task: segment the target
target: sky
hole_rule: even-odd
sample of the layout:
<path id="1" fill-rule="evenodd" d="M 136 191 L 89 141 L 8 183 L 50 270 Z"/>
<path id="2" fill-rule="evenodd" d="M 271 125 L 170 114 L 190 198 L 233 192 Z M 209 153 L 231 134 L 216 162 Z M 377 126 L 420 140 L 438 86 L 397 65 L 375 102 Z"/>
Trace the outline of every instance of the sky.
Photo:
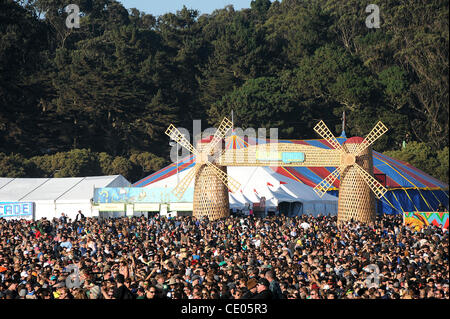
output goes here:
<path id="1" fill-rule="evenodd" d="M 210 14 L 216 9 L 221 9 L 230 4 L 232 4 L 235 10 L 240 10 L 244 8 L 250 8 L 251 0 L 117 0 L 120 2 L 128 9 L 132 8 L 136 8 L 140 11 L 157 16 L 170 12 L 175 14 L 177 10 L 182 10 L 184 4 L 189 9 L 195 9 L 200 11 L 200 14 Z"/>

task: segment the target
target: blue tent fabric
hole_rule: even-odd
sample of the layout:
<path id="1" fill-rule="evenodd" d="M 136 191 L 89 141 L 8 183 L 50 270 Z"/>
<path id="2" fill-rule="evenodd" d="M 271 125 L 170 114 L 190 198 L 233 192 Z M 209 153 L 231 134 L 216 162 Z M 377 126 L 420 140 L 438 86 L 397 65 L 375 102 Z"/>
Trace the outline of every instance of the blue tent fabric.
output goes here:
<path id="1" fill-rule="evenodd" d="M 377 214 L 400 214 L 404 212 L 419 211 L 427 212 L 436 211 L 440 203 L 448 207 L 449 195 L 448 191 L 439 190 L 403 189 L 392 189 L 385 193 L 383 198 L 377 201 Z M 332 190 L 327 193 L 338 197 L 338 190 Z"/>

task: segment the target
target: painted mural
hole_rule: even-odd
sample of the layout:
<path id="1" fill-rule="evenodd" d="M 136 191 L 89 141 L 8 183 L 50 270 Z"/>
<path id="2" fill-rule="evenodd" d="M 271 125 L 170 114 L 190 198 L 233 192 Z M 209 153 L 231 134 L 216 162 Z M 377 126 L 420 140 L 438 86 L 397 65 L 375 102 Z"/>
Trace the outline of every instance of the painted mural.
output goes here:
<path id="1" fill-rule="evenodd" d="M 449 212 L 404 212 L 404 224 L 418 231 L 425 227 L 429 225 L 433 225 L 437 226 L 442 227 L 448 230 L 449 228 Z"/>
<path id="2" fill-rule="evenodd" d="M 148 189 L 140 187 L 126 187 L 124 188 L 95 188 L 93 200 L 95 204 L 106 203 L 161 203 L 192 202 L 194 190 L 193 188 L 188 188 L 181 199 L 178 199 L 172 192 L 172 188 L 165 187 Z"/>

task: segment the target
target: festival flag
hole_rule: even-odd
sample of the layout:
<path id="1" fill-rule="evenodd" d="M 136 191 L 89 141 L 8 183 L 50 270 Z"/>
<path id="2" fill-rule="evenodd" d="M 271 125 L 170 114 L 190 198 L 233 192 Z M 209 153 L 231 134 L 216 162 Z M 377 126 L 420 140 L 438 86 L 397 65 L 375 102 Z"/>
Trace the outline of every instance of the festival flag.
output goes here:
<path id="1" fill-rule="evenodd" d="M 273 185 L 269 182 L 267 182 L 267 186 L 269 186 L 273 187 Z"/>
<path id="2" fill-rule="evenodd" d="M 287 184 L 287 182 L 280 181 L 280 184 Z"/>

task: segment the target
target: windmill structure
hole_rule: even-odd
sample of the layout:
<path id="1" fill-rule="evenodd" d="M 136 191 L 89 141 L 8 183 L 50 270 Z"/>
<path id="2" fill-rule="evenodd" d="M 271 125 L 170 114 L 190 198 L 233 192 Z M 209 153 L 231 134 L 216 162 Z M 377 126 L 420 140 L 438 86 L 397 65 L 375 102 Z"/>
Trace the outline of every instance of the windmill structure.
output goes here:
<path id="1" fill-rule="evenodd" d="M 231 121 L 225 117 L 212 138 L 208 142 L 203 140 L 198 143 L 196 149 L 175 126 L 171 124 L 165 132 L 169 137 L 187 149 L 196 156 L 196 162 L 194 168 L 178 183 L 173 192 L 176 197 L 181 198 L 193 179 L 195 178 L 194 187 L 193 214 L 196 218 L 207 217 L 211 220 L 229 216 L 229 201 L 228 190 L 233 192 L 239 189 L 240 183 L 229 176 L 226 171 L 226 166 L 216 164 L 211 162 L 212 156 L 222 149 L 222 141 L 233 125 Z"/>
<path id="2" fill-rule="evenodd" d="M 196 162 L 194 167 L 180 182 L 172 192 L 180 199 L 194 178 L 194 190 L 193 213 L 196 218 L 207 217 L 211 220 L 229 216 L 228 191 L 233 192 L 240 188 L 240 183 L 227 174 L 227 166 L 260 166 L 283 167 L 296 166 L 319 167 L 336 167 L 336 169 L 321 182 L 313 188 L 320 198 L 331 188 L 336 179 L 340 177 L 338 208 L 338 224 L 351 219 L 367 223 L 373 222 L 375 218 L 375 196 L 381 198 L 386 193 L 387 189 L 373 177 L 372 150 L 370 146 L 388 130 L 382 122 L 378 122 L 369 134 L 364 138 L 356 137 L 348 139 L 341 145 L 322 120 L 313 129 L 333 147 L 328 149 L 301 144 L 272 142 L 264 144 L 250 145 L 246 148 L 222 150 L 222 141 L 234 124 L 225 117 L 214 135 L 209 139 L 200 141 L 195 149 L 172 123 L 165 133 L 172 139 L 196 155 Z"/>

